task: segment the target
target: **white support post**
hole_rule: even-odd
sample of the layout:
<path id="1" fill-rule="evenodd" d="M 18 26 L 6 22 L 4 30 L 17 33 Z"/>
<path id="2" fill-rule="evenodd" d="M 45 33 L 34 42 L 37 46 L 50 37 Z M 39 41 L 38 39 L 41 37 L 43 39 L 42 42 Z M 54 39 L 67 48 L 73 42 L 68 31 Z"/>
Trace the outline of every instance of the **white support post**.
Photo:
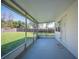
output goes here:
<path id="1" fill-rule="evenodd" d="M 27 17 L 25 20 L 26 27 L 25 25 L 25 48 L 26 50 L 27 42 L 26 44 L 27 36 Z"/>
<path id="2" fill-rule="evenodd" d="M 37 38 L 36 39 L 38 38 L 38 24 L 36 24 L 37 33 L 36 31 Z"/>

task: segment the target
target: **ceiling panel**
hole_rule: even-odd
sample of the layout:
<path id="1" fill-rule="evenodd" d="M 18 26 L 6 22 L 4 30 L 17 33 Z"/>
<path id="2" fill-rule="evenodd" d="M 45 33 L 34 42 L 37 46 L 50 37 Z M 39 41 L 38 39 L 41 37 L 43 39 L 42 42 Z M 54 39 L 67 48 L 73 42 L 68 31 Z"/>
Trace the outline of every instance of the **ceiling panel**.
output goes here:
<path id="1" fill-rule="evenodd" d="M 67 8 L 72 4 L 74 0 L 13 0 L 25 10 L 39 22 L 46 22 L 55 21 L 57 17 L 61 15 L 65 10 Z"/>

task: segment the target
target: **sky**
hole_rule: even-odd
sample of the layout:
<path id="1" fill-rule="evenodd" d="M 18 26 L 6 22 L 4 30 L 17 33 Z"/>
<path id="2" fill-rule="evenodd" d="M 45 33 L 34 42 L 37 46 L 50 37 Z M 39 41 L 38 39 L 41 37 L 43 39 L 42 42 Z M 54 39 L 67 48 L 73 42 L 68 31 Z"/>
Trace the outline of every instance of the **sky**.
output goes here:
<path id="1" fill-rule="evenodd" d="M 13 19 L 13 20 L 18 21 L 20 20 L 21 21 L 25 22 L 25 18 L 21 15 L 18 13 L 16 13 L 10 9 L 2 5 L 1 6 L 1 18 L 4 13 L 6 17 L 6 21 L 8 19 L 11 14 Z"/>

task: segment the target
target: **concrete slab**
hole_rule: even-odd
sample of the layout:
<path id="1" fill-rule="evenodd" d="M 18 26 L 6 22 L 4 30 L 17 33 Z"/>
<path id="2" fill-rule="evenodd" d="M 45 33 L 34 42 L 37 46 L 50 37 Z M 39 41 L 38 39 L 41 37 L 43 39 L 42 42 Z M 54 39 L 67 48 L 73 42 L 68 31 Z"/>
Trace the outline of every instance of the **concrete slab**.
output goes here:
<path id="1" fill-rule="evenodd" d="M 67 49 L 56 40 L 54 39 L 38 39 L 31 48 L 28 49 L 28 51 L 24 51 L 24 53 L 19 56 L 17 56 L 19 57 L 15 59 L 76 59 Z"/>

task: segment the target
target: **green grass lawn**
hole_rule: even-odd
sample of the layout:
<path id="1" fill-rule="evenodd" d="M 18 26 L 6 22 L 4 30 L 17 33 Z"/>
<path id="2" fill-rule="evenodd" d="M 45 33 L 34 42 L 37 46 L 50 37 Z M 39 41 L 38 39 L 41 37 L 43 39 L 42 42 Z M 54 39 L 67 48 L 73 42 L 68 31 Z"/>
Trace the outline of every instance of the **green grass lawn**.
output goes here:
<path id="1" fill-rule="evenodd" d="M 1 37 L 1 45 L 2 45 L 15 41 L 25 37 L 25 32 L 2 32 Z M 33 37 L 33 32 L 27 32 L 27 37 Z"/>
<path id="2" fill-rule="evenodd" d="M 3 45 L 17 40 L 21 38 L 25 37 L 25 32 L 2 32 L 1 37 L 1 45 Z"/>
<path id="3" fill-rule="evenodd" d="M 1 37 L 1 51 L 2 55 L 1 53 L 2 56 L 6 54 L 14 49 L 21 44 L 25 42 L 25 32 L 2 32 Z M 33 37 L 33 33 L 32 32 L 28 32 L 27 35 L 28 38 L 26 39 L 29 39 L 29 37 Z"/>

